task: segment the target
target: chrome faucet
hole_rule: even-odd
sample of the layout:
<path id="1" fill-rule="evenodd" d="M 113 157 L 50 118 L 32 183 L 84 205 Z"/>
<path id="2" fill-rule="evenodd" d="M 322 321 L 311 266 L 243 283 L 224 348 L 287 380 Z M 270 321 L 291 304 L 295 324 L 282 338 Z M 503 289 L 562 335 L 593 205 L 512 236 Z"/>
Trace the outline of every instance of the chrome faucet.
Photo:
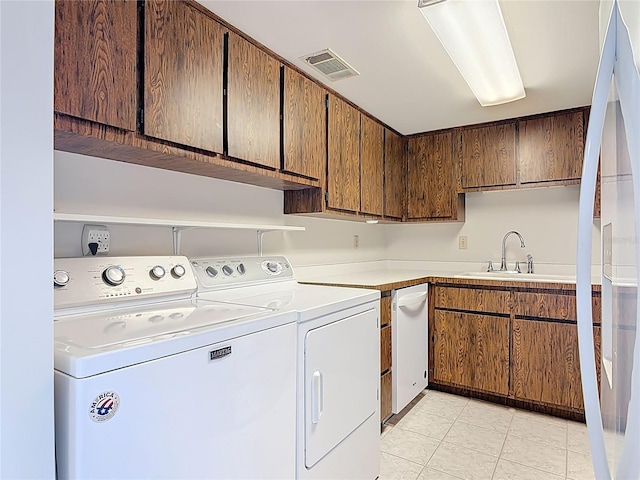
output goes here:
<path id="1" fill-rule="evenodd" d="M 516 231 L 508 231 L 504 237 L 502 243 L 502 251 L 500 271 L 507 271 L 506 258 L 506 241 L 511 234 L 514 234 L 518 236 L 520 240 L 521 248 L 525 248 L 525 243 L 524 239 L 521 234 Z"/>

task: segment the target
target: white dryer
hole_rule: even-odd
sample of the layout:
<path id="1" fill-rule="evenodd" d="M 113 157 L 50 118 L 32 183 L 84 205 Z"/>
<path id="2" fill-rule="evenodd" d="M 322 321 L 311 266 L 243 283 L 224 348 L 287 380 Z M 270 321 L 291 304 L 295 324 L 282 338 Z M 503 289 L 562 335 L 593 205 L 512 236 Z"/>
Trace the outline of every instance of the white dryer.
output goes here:
<path id="1" fill-rule="evenodd" d="M 297 339 L 297 479 L 374 479 L 378 477 L 380 452 L 379 385 L 380 344 L 379 329 L 379 291 L 373 290 L 298 284 L 295 279 L 292 267 L 285 257 L 269 257 L 217 258 L 190 259 L 198 281 L 198 306 L 211 302 L 218 302 L 276 309 L 281 312 L 295 312 L 298 324 Z M 244 279 L 244 286 L 238 288 L 237 279 Z"/>
<path id="2" fill-rule="evenodd" d="M 55 260 L 54 286 L 55 318 L 54 328 L 57 479 L 139 479 L 143 478 L 204 479 L 291 478 L 295 477 L 296 441 L 296 314 L 266 308 L 211 302 L 198 308 L 192 298 L 197 284 L 186 257 L 170 257 L 98 257 Z"/>

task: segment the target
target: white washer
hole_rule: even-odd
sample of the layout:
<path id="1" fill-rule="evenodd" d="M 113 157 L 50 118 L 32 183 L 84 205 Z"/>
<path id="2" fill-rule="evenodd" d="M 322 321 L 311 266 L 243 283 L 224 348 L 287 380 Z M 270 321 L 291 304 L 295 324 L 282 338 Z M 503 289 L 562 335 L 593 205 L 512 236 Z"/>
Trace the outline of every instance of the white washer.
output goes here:
<path id="1" fill-rule="evenodd" d="M 200 258 L 191 260 L 198 282 L 198 306 L 212 301 L 276 309 L 281 312 L 296 312 L 298 324 L 297 345 L 298 350 L 297 455 L 297 478 L 304 479 L 375 479 L 379 474 L 379 442 L 380 430 L 379 407 L 379 366 L 380 362 L 379 311 L 380 291 L 374 290 L 308 285 L 296 283 L 292 267 L 284 257 L 245 257 L 241 258 Z M 237 289 L 236 279 L 244 279 L 244 286 Z"/>
<path id="2" fill-rule="evenodd" d="M 54 289 L 55 316 L 54 333 L 57 478 L 181 478 L 235 478 L 291 478 L 295 477 L 296 399 L 296 314 L 263 308 L 211 302 L 199 309 L 192 298 L 197 284 L 186 257 L 95 257 L 55 260 Z"/>

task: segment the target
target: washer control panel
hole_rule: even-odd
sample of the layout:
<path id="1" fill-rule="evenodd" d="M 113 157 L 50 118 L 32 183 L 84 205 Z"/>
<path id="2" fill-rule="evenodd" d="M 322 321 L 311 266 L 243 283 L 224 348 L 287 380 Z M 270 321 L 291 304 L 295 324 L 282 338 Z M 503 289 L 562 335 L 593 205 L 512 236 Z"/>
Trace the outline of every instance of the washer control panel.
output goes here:
<path id="1" fill-rule="evenodd" d="M 205 289 L 225 288 L 232 285 L 260 283 L 278 280 L 293 280 L 294 276 L 292 267 L 286 258 L 281 256 L 273 257 L 252 257 L 220 258 L 214 257 L 208 258 L 192 258 L 190 262 L 196 275 L 199 284 Z"/>
<path id="2" fill-rule="evenodd" d="M 180 256 L 140 256 L 138 257 L 91 257 L 54 259 L 53 285 L 54 289 L 54 308 L 57 309 L 122 301 L 140 298 L 150 298 L 166 295 L 193 294 L 197 287 L 193 272 L 186 257 Z"/>

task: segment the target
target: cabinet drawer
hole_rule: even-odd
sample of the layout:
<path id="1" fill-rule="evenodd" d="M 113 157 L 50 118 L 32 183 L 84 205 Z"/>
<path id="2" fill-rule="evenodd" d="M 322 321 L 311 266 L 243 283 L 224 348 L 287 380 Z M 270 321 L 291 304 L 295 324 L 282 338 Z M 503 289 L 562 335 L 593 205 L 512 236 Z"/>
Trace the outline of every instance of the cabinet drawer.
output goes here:
<path id="1" fill-rule="evenodd" d="M 443 287 L 436 287 L 435 292 L 435 308 L 491 313 L 506 314 L 510 314 L 510 292 L 506 291 L 477 289 L 471 288 Z"/>
<path id="2" fill-rule="evenodd" d="M 381 360 L 380 369 L 381 373 L 391 368 L 392 362 L 391 326 L 388 325 L 380 330 L 380 362 Z"/>
<path id="3" fill-rule="evenodd" d="M 392 300 L 390 295 L 381 297 L 380 303 L 380 326 L 383 327 L 391 324 L 392 312 L 392 305 L 391 307 Z"/>
<path id="4" fill-rule="evenodd" d="M 568 294 L 521 292 L 515 292 L 514 303 L 514 314 L 518 317 L 534 317 L 538 318 L 577 321 L 577 315 L 576 298 L 574 293 Z M 599 296 L 592 296 L 592 302 L 593 320 L 595 324 L 601 324 L 601 297 Z"/>

